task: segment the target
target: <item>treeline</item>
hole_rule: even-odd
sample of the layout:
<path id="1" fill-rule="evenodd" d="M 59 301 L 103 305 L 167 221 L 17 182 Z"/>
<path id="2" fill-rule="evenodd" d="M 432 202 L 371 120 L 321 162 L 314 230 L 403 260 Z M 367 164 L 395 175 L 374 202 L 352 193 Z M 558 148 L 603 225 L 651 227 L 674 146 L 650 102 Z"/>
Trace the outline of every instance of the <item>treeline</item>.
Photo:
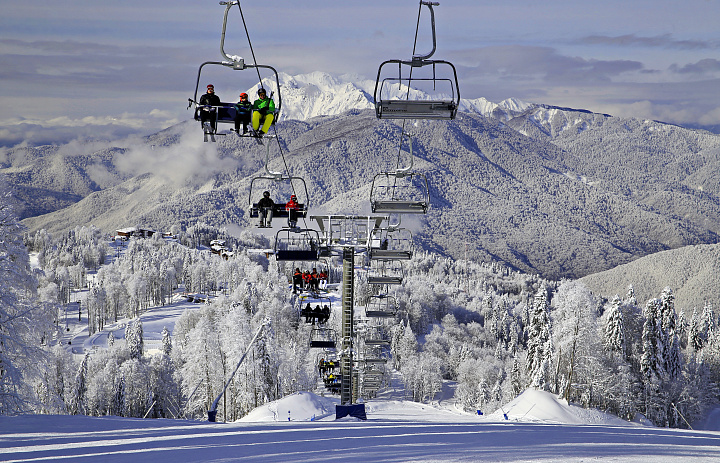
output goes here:
<path id="1" fill-rule="evenodd" d="M 404 377 L 411 397 L 416 400 L 430 400 L 440 389 L 442 379 L 457 381 L 456 397 L 466 410 L 495 411 L 529 386 L 550 391 L 572 402 L 605 411 L 629 420 L 636 419 L 640 413 L 658 426 L 685 427 L 700 420 L 719 403 L 720 361 L 720 335 L 717 318 L 710 305 L 688 316 L 683 310 L 676 310 L 672 290 L 668 287 L 657 297 L 639 305 L 630 286 L 626 297 L 603 301 L 577 281 L 551 282 L 512 272 L 491 273 L 492 266 L 453 262 L 428 254 L 412 261 L 414 267 L 423 262 L 424 271 L 414 273 L 397 293 L 407 316 L 393 337 L 393 361 Z"/>

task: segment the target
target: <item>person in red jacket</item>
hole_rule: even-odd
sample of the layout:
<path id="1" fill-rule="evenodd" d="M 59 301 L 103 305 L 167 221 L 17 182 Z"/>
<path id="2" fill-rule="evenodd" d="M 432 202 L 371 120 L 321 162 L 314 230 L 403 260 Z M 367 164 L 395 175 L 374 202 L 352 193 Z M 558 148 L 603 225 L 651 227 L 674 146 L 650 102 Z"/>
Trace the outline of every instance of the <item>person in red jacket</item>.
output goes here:
<path id="1" fill-rule="evenodd" d="M 318 275 L 319 283 L 319 288 L 322 289 L 326 289 L 327 287 L 327 274 L 322 268 Z"/>
<path id="2" fill-rule="evenodd" d="M 305 290 L 309 290 L 310 288 L 310 273 L 307 271 L 303 271 L 302 276 L 303 282 L 303 286 Z"/>
<path id="3" fill-rule="evenodd" d="M 297 215 L 300 208 L 297 199 L 296 195 L 291 195 L 290 200 L 286 204 L 286 209 L 288 212 L 288 224 L 290 228 L 296 228 L 297 220 Z"/>

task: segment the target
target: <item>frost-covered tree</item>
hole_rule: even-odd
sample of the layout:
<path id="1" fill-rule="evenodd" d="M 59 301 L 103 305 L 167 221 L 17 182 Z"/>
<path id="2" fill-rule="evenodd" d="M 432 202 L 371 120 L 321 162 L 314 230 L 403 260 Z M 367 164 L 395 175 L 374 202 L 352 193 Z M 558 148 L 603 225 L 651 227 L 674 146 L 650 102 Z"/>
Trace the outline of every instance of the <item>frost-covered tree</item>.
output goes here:
<path id="1" fill-rule="evenodd" d="M 596 307 L 597 303 L 588 288 L 581 283 L 572 281 L 560 285 L 553 299 L 554 309 L 552 313 L 552 337 L 554 350 L 554 364 L 556 379 L 556 392 L 563 394 L 566 400 L 570 400 L 575 391 L 587 391 L 592 383 L 593 370 L 598 365 L 591 360 L 600 354 L 601 346 L 598 335 Z M 559 390 L 561 384 L 564 385 L 565 390 Z"/>
<path id="2" fill-rule="evenodd" d="M 76 372 L 72 393 L 70 400 L 70 414 L 85 414 L 87 409 L 86 402 L 88 364 L 90 355 L 90 353 L 86 353 Z"/>
<path id="3" fill-rule="evenodd" d="M 623 359 L 627 356 L 626 350 L 625 329 L 622 309 L 621 311 L 622 300 L 616 295 L 612 301 L 607 312 L 606 321 L 604 331 L 604 345 L 607 351 Z"/>
<path id="4" fill-rule="evenodd" d="M 680 342 L 677 330 L 677 316 L 674 303 L 674 295 L 670 287 L 666 287 L 662 292 L 660 299 L 661 303 L 660 309 L 661 325 L 661 342 L 664 347 L 663 352 L 663 366 L 668 375 L 671 380 L 679 377 L 681 373 Z"/>
<path id="5" fill-rule="evenodd" d="M 551 353 L 550 320 L 548 310 L 549 305 L 548 300 L 548 292 L 546 287 L 542 287 L 534 298 L 529 317 L 527 328 L 527 347 L 526 370 L 532 382 L 533 387 L 541 388 L 545 388 L 547 384 L 548 376 L 549 361 Z"/>
<path id="6" fill-rule="evenodd" d="M 28 253 L 22 241 L 21 228 L 13 211 L 10 192 L 3 176 L 0 176 L 0 414 L 13 414 L 32 409 L 31 404 L 34 400 L 31 384 L 34 380 L 41 377 L 44 361 L 44 355 L 40 345 L 48 340 L 55 331 L 53 321 L 56 315 L 56 308 L 49 304 L 38 304 L 34 301 L 37 283 L 30 269 Z"/>
<path id="7" fill-rule="evenodd" d="M 142 322 L 139 317 L 128 322 L 126 329 L 125 336 L 127 346 L 131 358 L 139 360 L 143 354 L 144 347 Z"/>
<path id="8" fill-rule="evenodd" d="M 167 327 L 163 327 L 162 336 L 162 351 L 165 355 L 170 356 L 172 349 L 172 339 L 170 335 L 170 333 L 167 329 Z"/>
<path id="9" fill-rule="evenodd" d="M 645 321 L 642 332 L 643 352 L 641 360 L 641 368 L 644 376 L 648 381 L 653 377 L 660 377 L 664 376 L 664 364 L 663 360 L 665 347 L 662 343 L 663 339 L 662 332 L 662 322 L 660 308 L 662 302 L 658 299 L 652 299 L 647 302 L 644 311 Z"/>
<path id="10" fill-rule="evenodd" d="M 687 337 L 687 343 L 690 348 L 696 352 L 701 350 L 705 342 L 705 338 L 701 321 L 696 308 L 694 308 L 692 315 L 688 324 Z"/>

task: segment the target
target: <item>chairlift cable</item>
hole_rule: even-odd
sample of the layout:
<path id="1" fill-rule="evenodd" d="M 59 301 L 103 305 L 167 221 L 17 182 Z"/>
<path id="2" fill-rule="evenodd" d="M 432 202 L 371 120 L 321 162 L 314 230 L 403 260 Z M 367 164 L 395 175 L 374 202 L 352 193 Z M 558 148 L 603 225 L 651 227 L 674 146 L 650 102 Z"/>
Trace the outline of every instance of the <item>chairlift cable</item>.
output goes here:
<path id="1" fill-rule="evenodd" d="M 423 4 L 421 0 L 419 4 L 416 25 L 416 29 L 414 39 L 412 55 L 414 57 L 416 53 L 422 9 Z M 403 136 L 405 132 L 405 125 L 407 120 L 404 119 L 401 128 L 397 159 L 396 162 L 396 171 L 400 166 L 401 160 L 402 144 Z M 408 86 L 405 99 L 409 101 L 410 91 L 410 83 L 412 80 L 413 67 L 411 65 L 408 81 Z M 395 193 L 395 188 L 393 188 L 393 196 Z M 397 182 L 397 177 L 394 181 Z"/>
<path id="2" fill-rule="evenodd" d="M 240 5 L 240 0 L 237 3 L 241 18 L 248 42 L 249 47 L 258 78 L 259 86 L 262 87 L 262 78 L 259 71 L 256 58 L 249 33 L 242 9 Z M 286 173 L 290 177 L 290 171 L 279 139 L 279 135 L 276 126 L 272 125 L 274 130 L 280 154 L 282 158 Z M 293 182 L 291 181 L 290 183 L 293 194 L 297 195 Z M 306 225 L 306 220 L 304 216 L 303 220 Z M 305 198 L 307 204 L 309 198 Z"/>
<path id="3" fill-rule="evenodd" d="M 252 44 L 247 26 L 242 9 L 240 5 L 240 1 L 238 1 L 237 4 L 241 17 L 248 42 L 249 47 L 253 61 L 259 81 L 259 85 L 262 86 L 262 79 L 260 75 L 259 69 L 257 67 L 257 62 Z"/>

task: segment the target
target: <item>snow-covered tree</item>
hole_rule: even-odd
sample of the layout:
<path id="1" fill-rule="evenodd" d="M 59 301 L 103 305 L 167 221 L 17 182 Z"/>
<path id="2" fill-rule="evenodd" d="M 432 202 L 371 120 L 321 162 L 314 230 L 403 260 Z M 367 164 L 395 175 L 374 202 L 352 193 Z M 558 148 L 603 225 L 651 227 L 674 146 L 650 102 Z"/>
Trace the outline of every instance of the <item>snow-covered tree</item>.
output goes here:
<path id="1" fill-rule="evenodd" d="M 140 318 L 136 318 L 128 322 L 126 329 L 125 336 L 127 346 L 131 358 L 139 360 L 143 354 L 144 347 L 142 322 L 141 322 Z"/>
<path id="2" fill-rule="evenodd" d="M 604 346 L 612 355 L 616 355 L 623 359 L 626 357 L 626 350 L 625 329 L 622 309 L 621 311 L 622 300 L 616 295 L 612 301 L 607 312 L 606 321 L 604 331 Z"/>
<path id="3" fill-rule="evenodd" d="M 162 336 L 162 351 L 165 355 L 169 356 L 171 355 L 172 347 L 172 339 L 168 330 L 167 331 L 167 327 L 163 327 Z"/>
<path id="4" fill-rule="evenodd" d="M 0 176 L 0 414 L 12 414 L 32 409 L 30 403 L 34 400 L 31 385 L 33 380 L 41 377 L 44 360 L 44 355 L 40 345 L 48 339 L 55 330 L 53 323 L 57 312 L 54 306 L 46 304 L 38 304 L 34 301 L 37 283 L 30 269 L 28 253 L 22 241 L 21 229 L 12 209 L 11 196 L 4 177 Z"/>
<path id="5" fill-rule="evenodd" d="M 592 383 L 593 367 L 598 366 L 591 360 L 601 353 L 601 343 L 598 336 L 596 302 L 591 292 L 581 283 L 573 281 L 561 284 L 553 300 L 554 309 L 552 313 L 553 327 L 552 336 L 554 351 L 554 366 L 557 377 L 556 392 L 562 393 L 568 401 L 575 391 L 587 391 Z M 562 383 L 564 390 L 559 390 Z"/>
<path id="6" fill-rule="evenodd" d="M 527 327 L 527 348 L 526 369 L 534 387 L 543 389 L 547 386 L 549 362 L 551 351 L 550 322 L 548 310 L 549 305 L 548 298 L 548 292 L 546 287 L 542 287 L 536 295 L 533 301 Z"/>

